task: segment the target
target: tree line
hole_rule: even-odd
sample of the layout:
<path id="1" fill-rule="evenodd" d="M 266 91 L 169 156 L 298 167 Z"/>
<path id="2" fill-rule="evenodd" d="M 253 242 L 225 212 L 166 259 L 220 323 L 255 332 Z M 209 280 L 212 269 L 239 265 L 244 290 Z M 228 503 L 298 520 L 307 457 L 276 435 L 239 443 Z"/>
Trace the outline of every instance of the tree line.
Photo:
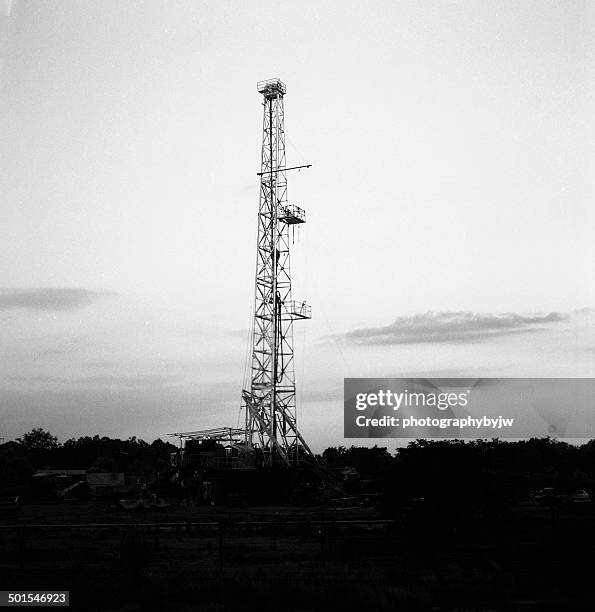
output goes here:
<path id="1" fill-rule="evenodd" d="M 513 497 L 521 492 L 548 486 L 564 489 L 585 488 L 593 497 L 595 478 L 595 440 L 576 446 L 555 439 L 546 438 L 517 441 L 489 440 L 415 440 L 391 454 L 386 447 L 329 447 L 319 457 L 332 471 L 339 472 L 349 465 L 357 474 L 357 488 L 365 484 L 368 490 L 376 490 L 392 503 L 399 504 L 410 498 L 441 499 L 459 499 L 463 504 L 478 499 Z M 176 446 L 159 438 L 151 443 L 132 437 L 124 440 L 95 435 L 69 439 L 62 443 L 48 431 L 37 427 L 16 440 L 0 445 L 0 493 L 28 481 L 35 472 L 44 468 L 65 469 L 81 469 L 100 472 L 125 472 L 147 482 L 167 475 L 170 468 L 170 457 Z"/>
<path id="2" fill-rule="evenodd" d="M 49 432 L 41 428 L 35 428 L 16 440 L 0 445 L 0 490 L 21 485 L 27 482 L 36 471 L 46 468 L 59 469 L 79 469 L 100 472 L 121 472 L 133 474 L 142 480 L 149 481 L 157 475 L 166 473 L 170 462 L 170 454 L 176 450 L 176 446 L 159 438 L 151 443 L 132 437 L 124 440 L 95 435 L 69 439 L 62 443 Z"/>

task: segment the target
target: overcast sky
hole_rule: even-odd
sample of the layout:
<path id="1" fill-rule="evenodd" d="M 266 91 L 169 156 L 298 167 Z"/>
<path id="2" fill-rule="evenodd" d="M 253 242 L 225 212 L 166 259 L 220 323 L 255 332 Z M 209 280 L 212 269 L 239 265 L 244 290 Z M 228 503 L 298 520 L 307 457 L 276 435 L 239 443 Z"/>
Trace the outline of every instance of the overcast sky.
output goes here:
<path id="1" fill-rule="evenodd" d="M 288 85 L 285 105 L 288 163 L 313 163 L 311 170 L 290 174 L 289 199 L 307 210 L 308 223 L 298 231 L 293 255 L 294 297 L 312 302 L 314 320 L 295 323 L 300 424 L 316 451 L 342 440 L 342 388 L 344 376 L 595 376 L 594 196 L 595 192 L 595 3 L 578 1 L 354 2 L 350 0 L 313 2 L 0 0 L 0 288 L 0 436 L 8 440 L 40 425 L 62 438 L 99 433 L 152 439 L 170 432 L 237 424 L 253 295 L 262 106 L 255 82 L 278 76 Z"/>

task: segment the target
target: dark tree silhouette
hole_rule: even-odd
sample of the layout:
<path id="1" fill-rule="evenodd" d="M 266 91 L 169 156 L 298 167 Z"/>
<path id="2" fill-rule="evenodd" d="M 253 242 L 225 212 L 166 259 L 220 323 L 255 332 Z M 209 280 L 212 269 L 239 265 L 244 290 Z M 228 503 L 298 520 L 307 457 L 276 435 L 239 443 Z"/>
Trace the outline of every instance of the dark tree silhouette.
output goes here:
<path id="1" fill-rule="evenodd" d="M 17 439 L 17 442 L 21 444 L 29 450 L 47 451 L 57 449 L 60 445 L 57 437 L 53 436 L 50 432 L 46 431 L 42 428 L 33 428 L 29 433 L 24 434 L 22 438 Z"/>

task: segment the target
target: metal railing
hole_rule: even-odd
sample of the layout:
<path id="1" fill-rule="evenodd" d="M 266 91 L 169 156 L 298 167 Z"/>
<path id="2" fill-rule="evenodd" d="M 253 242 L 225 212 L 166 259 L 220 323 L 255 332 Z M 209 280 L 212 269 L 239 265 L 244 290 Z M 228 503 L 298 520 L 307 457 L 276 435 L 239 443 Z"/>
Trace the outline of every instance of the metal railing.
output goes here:
<path id="1" fill-rule="evenodd" d="M 305 223 L 306 220 L 305 211 L 301 208 L 296 205 L 288 205 L 280 207 L 279 212 L 279 220 L 284 222 L 288 224 L 294 224 Z"/>
<path id="2" fill-rule="evenodd" d="M 287 312 L 295 319 L 312 319 L 312 311 L 311 306 L 304 301 L 300 302 L 293 300 L 287 303 Z"/>
<path id="3" fill-rule="evenodd" d="M 273 93 L 278 91 L 282 94 L 286 94 L 286 87 L 284 83 L 278 78 L 268 79 L 269 80 L 259 81 L 257 84 L 257 91 L 264 94 L 267 93 Z"/>

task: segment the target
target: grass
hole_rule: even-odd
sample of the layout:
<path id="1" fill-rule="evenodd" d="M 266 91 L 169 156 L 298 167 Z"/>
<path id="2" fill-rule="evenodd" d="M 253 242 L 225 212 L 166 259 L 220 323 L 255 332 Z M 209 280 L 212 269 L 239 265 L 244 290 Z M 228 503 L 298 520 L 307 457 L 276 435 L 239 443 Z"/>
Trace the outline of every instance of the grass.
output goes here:
<path id="1" fill-rule="evenodd" d="M 164 514 L 123 514 L 93 504 L 84 506 L 24 507 L 23 512 L 31 522 L 46 522 L 142 523 L 177 520 L 224 520 L 224 530 L 213 527 L 151 529 L 140 527 L 125 547 L 123 541 L 130 528 L 113 526 L 83 529 L 27 528 L 23 547 L 20 529 L 0 530 L 0 589 L 70 589 L 73 610 L 252 610 L 392 610 L 519 610 L 590 609 L 593 602 L 590 570 L 595 553 L 595 522 L 592 514 L 568 509 L 555 518 L 546 510 L 534 505 L 521 505 L 495 522 L 460 516 L 432 522 L 431 517 L 410 515 L 388 526 L 344 525 L 325 524 L 323 535 L 320 531 L 320 509 L 305 508 L 197 509 L 170 509 Z M 326 512 L 326 519 L 362 518 L 364 510 Z M 279 520 L 303 520 L 301 524 L 281 525 Z M 247 520 L 260 520 L 260 525 L 237 524 Z"/>

